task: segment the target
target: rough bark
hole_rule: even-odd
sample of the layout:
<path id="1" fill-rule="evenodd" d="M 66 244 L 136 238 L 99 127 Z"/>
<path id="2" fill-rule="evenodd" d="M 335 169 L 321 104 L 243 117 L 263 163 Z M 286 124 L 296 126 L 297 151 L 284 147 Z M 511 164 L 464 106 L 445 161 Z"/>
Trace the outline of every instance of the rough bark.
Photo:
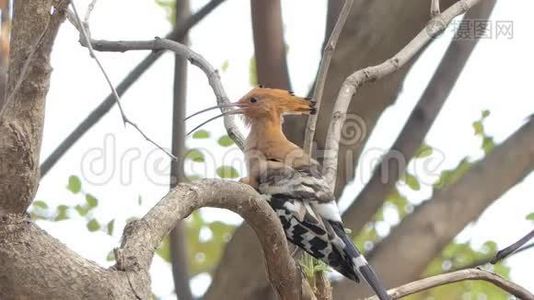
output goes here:
<path id="1" fill-rule="evenodd" d="M 289 252 L 282 227 L 276 215 L 265 200 L 247 185 L 219 180 L 203 180 L 190 184 L 181 184 L 172 190 L 141 219 L 129 222 L 124 230 L 121 247 L 114 252 L 117 262 L 112 268 L 106 269 L 82 258 L 32 223 L 25 215 L 11 214 L 0 218 L 0 295 L 6 299 L 145 299 L 151 298 L 150 280 L 148 271 L 155 251 L 163 238 L 175 225 L 177 221 L 186 217 L 198 208 L 209 206 L 229 209 L 241 215 L 254 230 L 260 241 L 265 260 L 270 280 L 281 299 L 300 299 L 301 287 L 300 274 Z M 262 265 L 263 258 L 255 263 Z"/>
<path id="2" fill-rule="evenodd" d="M 129 287 L 128 280 L 120 271 L 107 270 L 90 261 L 83 258 L 66 247 L 60 242 L 32 223 L 25 215 L 11 215 L 0 218 L 0 275 L 0 294 L 2 299 L 135 299 L 135 295 Z"/>
<path id="3" fill-rule="evenodd" d="M 392 231 L 369 255 L 370 262 L 381 276 L 384 283 L 387 287 L 393 287 L 418 278 L 423 272 L 430 261 L 468 224 L 479 217 L 485 209 L 503 194 L 519 182 L 534 170 L 534 120 L 532 117 L 528 122 L 501 144 L 497 146 L 489 155 L 477 163 L 458 181 L 443 189 L 436 191 L 432 199 L 419 206 L 396 227 Z M 353 299 L 364 294 L 361 288 L 346 280 L 334 285 L 334 299 Z"/>
<path id="4" fill-rule="evenodd" d="M 2 109 L 4 101 L 6 89 L 7 71 L 8 64 L 9 46 L 9 39 L 11 24 L 11 19 L 10 4 L 8 0 L 0 0 L 0 20 L 1 24 L 0 39 L 0 110 Z"/>
<path id="5" fill-rule="evenodd" d="M 125 229 L 123 240 L 121 255 L 128 259 L 127 264 L 131 266 L 139 266 L 143 268 L 150 266 L 153 252 L 163 238 L 175 224 L 176 220 L 183 219 L 196 209 L 207 206 L 229 209 L 239 214 L 254 230 L 263 248 L 257 252 L 264 254 L 263 258 L 244 267 L 247 268 L 257 264 L 264 266 L 261 262 L 265 260 L 269 279 L 274 288 L 282 299 L 300 299 L 301 283 L 300 274 L 290 254 L 283 230 L 278 218 L 267 202 L 257 194 L 255 190 L 248 186 L 240 183 L 217 180 L 203 180 L 190 184 L 181 184 L 173 190 L 161 201 L 141 220 L 133 223 Z"/>
<path id="6" fill-rule="evenodd" d="M 48 91 L 51 68 L 49 62 L 50 53 L 59 26 L 64 19 L 63 12 L 56 10 L 51 17 L 50 13 L 53 4 L 63 6 L 65 5 L 50 0 L 48 1 L 16 1 L 14 7 L 14 16 L 13 27 L 11 36 L 7 94 L 4 106 L 0 112 L 0 216 L 10 213 L 23 214 L 33 199 L 38 185 L 39 175 L 38 163 L 43 125 L 45 97 Z"/>
<path id="7" fill-rule="evenodd" d="M 409 161 L 413 158 L 449 95 L 478 41 L 477 39 L 457 39 L 452 41 L 445 53 L 437 69 L 414 109 L 396 141 L 375 170 L 370 180 L 364 188 L 344 214 L 346 226 L 355 232 L 359 232 L 367 222 L 371 220 L 376 211 L 380 208 L 405 169 Z M 475 6 L 466 13 L 465 18 L 474 20 L 478 19 L 483 20 L 488 18 L 497 0 L 487 0 Z"/>

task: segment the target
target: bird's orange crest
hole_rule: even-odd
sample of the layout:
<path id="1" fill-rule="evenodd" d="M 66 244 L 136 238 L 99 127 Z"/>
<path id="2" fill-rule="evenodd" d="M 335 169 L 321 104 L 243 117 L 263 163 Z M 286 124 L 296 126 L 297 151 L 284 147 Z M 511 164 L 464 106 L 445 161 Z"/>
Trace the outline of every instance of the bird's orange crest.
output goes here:
<path id="1" fill-rule="evenodd" d="M 265 118 L 280 118 L 281 115 L 290 114 L 315 114 L 316 112 L 314 107 L 315 103 L 309 99 L 296 96 L 291 92 L 286 90 L 258 87 L 251 90 L 236 103 L 245 117 L 245 119 L 248 123 Z"/>

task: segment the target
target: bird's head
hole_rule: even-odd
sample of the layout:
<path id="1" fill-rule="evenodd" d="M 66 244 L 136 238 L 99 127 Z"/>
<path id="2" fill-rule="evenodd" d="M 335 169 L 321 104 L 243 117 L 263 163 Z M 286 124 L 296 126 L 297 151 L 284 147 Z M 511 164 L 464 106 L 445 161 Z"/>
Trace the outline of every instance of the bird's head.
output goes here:
<path id="1" fill-rule="evenodd" d="M 202 113 L 216 109 L 226 109 L 226 111 L 219 115 L 209 119 L 197 126 L 186 135 L 188 135 L 207 123 L 226 115 L 243 115 L 247 124 L 257 122 L 261 122 L 265 120 L 280 120 L 281 116 L 291 114 L 295 115 L 308 114 L 316 114 L 315 102 L 310 99 L 296 96 L 290 91 L 279 89 L 265 88 L 260 86 L 253 89 L 236 102 L 218 105 L 201 110 L 187 117 L 185 120 Z"/>
<path id="2" fill-rule="evenodd" d="M 315 103 L 309 99 L 296 96 L 291 92 L 287 90 L 257 87 L 250 91 L 238 101 L 235 104 L 244 116 L 247 122 L 254 122 L 254 121 L 272 117 L 277 118 L 283 115 L 294 114 L 298 115 L 303 114 L 315 114 L 316 110 L 314 107 Z"/>

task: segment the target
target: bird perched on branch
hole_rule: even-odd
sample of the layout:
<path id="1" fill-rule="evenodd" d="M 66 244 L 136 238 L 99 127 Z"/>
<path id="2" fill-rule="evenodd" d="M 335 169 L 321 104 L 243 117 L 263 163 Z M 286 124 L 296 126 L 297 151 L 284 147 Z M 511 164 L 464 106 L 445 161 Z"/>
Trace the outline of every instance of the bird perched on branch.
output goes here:
<path id="1" fill-rule="evenodd" d="M 289 114 L 312 114 L 316 112 L 313 102 L 308 99 L 299 97 L 285 90 L 258 87 L 253 89 L 237 102 L 222 106 L 231 109 L 220 115 L 235 114 L 243 115 L 246 124 L 251 128 L 245 144 L 245 157 L 249 176 L 240 180 L 250 185 L 266 196 L 271 206 L 280 218 L 288 240 L 314 257 L 323 261 L 348 278 L 357 282 L 363 277 L 381 300 L 390 298 L 371 267 L 345 231 L 339 211 L 332 191 L 320 172 L 320 165 L 299 147 L 288 140 L 282 130 L 283 116 Z"/>

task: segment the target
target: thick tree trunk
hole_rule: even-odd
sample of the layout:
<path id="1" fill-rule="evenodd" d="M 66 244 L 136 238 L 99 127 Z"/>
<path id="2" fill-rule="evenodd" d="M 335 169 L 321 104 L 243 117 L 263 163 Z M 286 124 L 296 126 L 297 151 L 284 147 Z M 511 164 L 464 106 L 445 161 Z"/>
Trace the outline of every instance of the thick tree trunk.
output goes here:
<path id="1" fill-rule="evenodd" d="M 66 247 L 59 241 L 52 237 L 32 223 L 27 217 L 19 215 L 11 215 L 0 218 L 0 275 L 0 298 L 5 299 L 136 299 L 130 287 L 127 277 L 119 271 L 109 271 L 83 258 Z"/>
<path id="2" fill-rule="evenodd" d="M 13 28 L 11 37 L 7 92 L 4 105 L 0 114 L 0 216 L 10 213 L 23 214 L 32 201 L 38 185 L 39 175 L 38 163 L 43 125 L 45 97 L 48 91 L 51 68 L 49 62 L 50 52 L 59 26 L 63 19 L 62 12 L 56 11 L 51 17 L 50 12 L 53 1 L 15 1 Z"/>

